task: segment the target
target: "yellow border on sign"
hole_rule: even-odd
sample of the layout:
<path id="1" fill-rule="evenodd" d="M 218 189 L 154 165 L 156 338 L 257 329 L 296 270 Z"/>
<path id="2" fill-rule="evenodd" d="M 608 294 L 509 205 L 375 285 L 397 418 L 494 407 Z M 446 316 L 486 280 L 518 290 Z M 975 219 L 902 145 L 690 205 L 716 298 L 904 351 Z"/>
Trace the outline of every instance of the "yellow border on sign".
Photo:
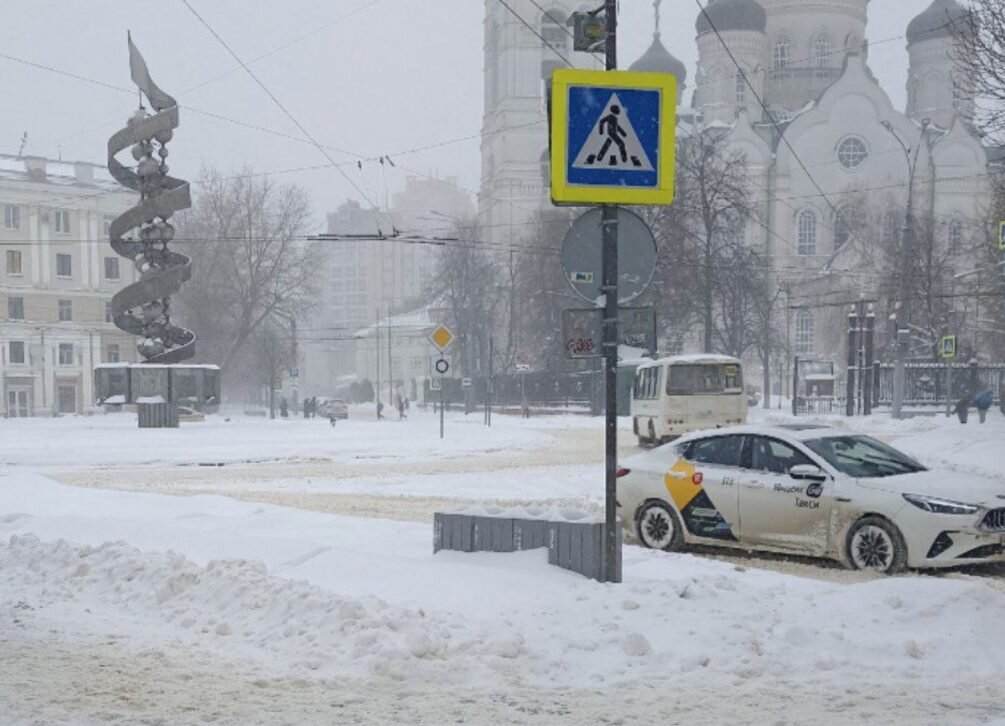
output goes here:
<path id="1" fill-rule="evenodd" d="M 674 187 L 677 79 L 670 74 L 564 69 L 556 69 L 552 75 L 551 122 L 551 195 L 555 204 L 595 204 L 668 205 L 673 201 Z M 568 153 L 568 89 L 573 86 L 635 89 L 653 89 L 661 91 L 661 122 L 658 145 L 658 186 L 654 188 L 636 189 L 619 186 L 591 186 L 569 184 L 566 178 L 566 161 Z"/>

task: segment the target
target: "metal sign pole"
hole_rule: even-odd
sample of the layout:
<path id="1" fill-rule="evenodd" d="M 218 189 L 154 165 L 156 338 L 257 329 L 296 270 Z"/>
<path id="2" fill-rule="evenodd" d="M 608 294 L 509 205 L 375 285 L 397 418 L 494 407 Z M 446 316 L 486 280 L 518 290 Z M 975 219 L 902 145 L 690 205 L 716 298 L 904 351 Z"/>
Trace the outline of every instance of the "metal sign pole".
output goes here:
<path id="1" fill-rule="evenodd" d="M 603 345 L 604 349 L 606 400 L 605 439 L 605 573 L 607 582 L 619 582 L 621 574 L 617 571 L 618 547 L 616 525 L 617 418 L 617 371 L 618 355 L 617 334 L 618 312 L 618 220 L 617 207 L 613 205 L 603 205 L 603 279 L 605 302 Z M 607 26 L 606 51 L 606 71 L 614 71 L 617 67 L 617 0 L 604 0 Z"/>
<path id="2" fill-rule="evenodd" d="M 445 389 L 443 377 L 441 375 L 440 382 L 440 438 L 444 439 L 444 413 Z"/>

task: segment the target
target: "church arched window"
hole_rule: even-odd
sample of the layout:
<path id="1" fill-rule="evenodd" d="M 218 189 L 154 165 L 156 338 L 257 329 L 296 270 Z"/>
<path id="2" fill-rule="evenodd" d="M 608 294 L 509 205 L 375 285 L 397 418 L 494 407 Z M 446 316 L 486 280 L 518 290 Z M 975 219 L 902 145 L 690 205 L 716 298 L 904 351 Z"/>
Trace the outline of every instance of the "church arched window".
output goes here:
<path id="1" fill-rule="evenodd" d="M 834 219 L 834 251 L 838 250 L 851 240 L 854 230 L 858 214 L 856 209 L 851 206 L 843 206 L 837 210 Z"/>
<path id="2" fill-rule="evenodd" d="M 892 211 L 888 211 L 883 215 L 882 222 L 882 240 L 884 245 L 890 248 L 898 242 L 901 229 L 904 222 L 903 216 L 896 212 Z"/>
<path id="3" fill-rule="evenodd" d="M 776 40 L 773 51 L 773 66 L 776 71 L 787 69 L 791 62 L 791 44 L 787 37 L 783 36 Z"/>
<path id="4" fill-rule="evenodd" d="M 960 252 L 963 246 L 963 227 L 962 222 L 958 219 L 954 218 L 949 222 L 947 230 L 947 245 L 950 252 L 955 253 Z"/>
<path id="5" fill-rule="evenodd" d="M 820 32 L 813 41 L 813 65 L 817 72 L 818 76 L 827 74 L 822 73 L 823 69 L 827 69 L 831 65 L 832 45 L 831 39 L 828 33 L 824 32 Z"/>
<path id="6" fill-rule="evenodd" d="M 805 209 L 798 214 L 797 221 L 797 251 L 799 255 L 806 256 L 811 256 L 816 254 L 817 220 L 816 214 L 811 210 Z"/>
<path id="7" fill-rule="evenodd" d="M 744 107 L 746 103 L 747 84 L 743 72 L 738 70 L 735 76 L 734 89 L 734 102 L 739 107 Z"/>
<path id="8" fill-rule="evenodd" d="M 541 19 L 541 35 L 544 43 L 561 52 L 563 52 L 569 44 L 570 36 L 569 32 L 565 25 L 567 19 L 565 13 L 558 9 L 551 9 L 543 12 Z"/>
<path id="9" fill-rule="evenodd" d="M 797 355 L 810 355 L 814 352 L 815 344 L 815 323 L 812 311 L 805 309 L 800 309 L 796 311 L 795 320 L 795 328 L 794 351 Z"/>

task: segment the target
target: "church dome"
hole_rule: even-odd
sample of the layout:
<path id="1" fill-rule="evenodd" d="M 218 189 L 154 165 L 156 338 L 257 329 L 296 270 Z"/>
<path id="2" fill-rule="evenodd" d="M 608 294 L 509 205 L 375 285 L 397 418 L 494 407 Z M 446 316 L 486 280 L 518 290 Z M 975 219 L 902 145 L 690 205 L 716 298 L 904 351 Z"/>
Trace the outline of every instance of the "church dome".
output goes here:
<path id="1" fill-rule="evenodd" d="M 765 32 L 767 21 L 766 11 L 756 0 L 711 0 L 706 7 L 705 12 L 700 12 L 696 22 L 696 31 L 699 36 L 713 31 L 713 25 L 719 32 L 732 31 L 746 31 Z"/>
<path id="2" fill-rule="evenodd" d="M 652 43 L 645 53 L 629 67 L 629 71 L 640 72 L 669 73 L 677 78 L 679 88 L 683 88 L 687 74 L 686 66 L 683 62 L 674 56 L 665 48 L 657 34 L 654 38 Z"/>
<path id="3" fill-rule="evenodd" d="M 954 31 L 952 25 L 966 16 L 967 12 L 956 0 L 933 0 L 930 6 L 910 22 L 907 29 L 907 39 L 909 45 L 917 42 L 952 36 Z"/>

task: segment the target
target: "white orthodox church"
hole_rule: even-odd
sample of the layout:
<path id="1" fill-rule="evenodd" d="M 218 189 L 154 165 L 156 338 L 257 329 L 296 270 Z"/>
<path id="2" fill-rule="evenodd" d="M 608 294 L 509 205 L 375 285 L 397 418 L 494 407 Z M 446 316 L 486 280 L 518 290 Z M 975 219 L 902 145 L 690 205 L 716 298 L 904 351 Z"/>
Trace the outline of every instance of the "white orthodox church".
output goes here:
<path id="1" fill-rule="evenodd" d="M 987 184 L 988 151 L 963 121 L 969 108 L 954 95 L 951 21 L 964 12 L 957 0 L 936 0 L 905 27 L 910 62 L 907 108 L 897 110 L 870 70 L 865 39 L 869 0 L 709 0 L 706 13 L 696 17 L 697 71 L 692 74 L 662 45 L 658 29 L 648 50 L 629 69 L 674 73 L 681 93 L 681 131 L 715 124 L 724 130 L 731 147 L 745 153 L 757 215 L 744 232 L 746 242 L 766 251 L 790 295 L 790 353 L 840 361 L 848 295 L 876 296 L 877 276 L 861 269 L 859 254 L 884 231 L 864 223 L 864 205 L 883 205 L 903 223 L 909 188 L 916 216 L 927 220 L 962 271 L 971 269 L 978 236 L 983 240 L 989 195 Z M 547 130 L 543 88 L 553 69 L 566 64 L 498 1 L 485 0 L 485 100 L 479 216 L 488 236 L 496 242 L 519 239 L 538 211 L 551 206 L 547 186 Z M 602 67 L 593 55 L 574 52 L 564 23 L 571 12 L 595 8 L 597 2 L 512 0 L 507 3 L 549 43 L 579 67 Z"/>

